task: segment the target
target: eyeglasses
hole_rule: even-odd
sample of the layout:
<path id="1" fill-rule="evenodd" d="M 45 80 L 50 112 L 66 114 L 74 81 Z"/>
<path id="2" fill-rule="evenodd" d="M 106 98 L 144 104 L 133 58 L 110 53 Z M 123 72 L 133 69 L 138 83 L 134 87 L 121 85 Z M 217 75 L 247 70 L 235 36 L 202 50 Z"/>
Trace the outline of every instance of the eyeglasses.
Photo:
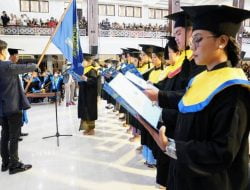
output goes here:
<path id="1" fill-rule="evenodd" d="M 195 49 L 199 47 L 199 44 L 203 39 L 214 38 L 218 36 L 212 35 L 210 36 L 205 36 L 207 37 L 200 36 L 196 36 L 193 38 L 191 44 L 189 45 Z"/>

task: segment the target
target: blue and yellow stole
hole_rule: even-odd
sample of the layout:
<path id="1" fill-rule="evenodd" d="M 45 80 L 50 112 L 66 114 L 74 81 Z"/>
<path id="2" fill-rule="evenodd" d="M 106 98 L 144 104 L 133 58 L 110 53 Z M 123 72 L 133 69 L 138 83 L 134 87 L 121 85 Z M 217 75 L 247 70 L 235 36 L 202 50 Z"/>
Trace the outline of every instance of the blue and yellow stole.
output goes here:
<path id="1" fill-rule="evenodd" d="M 210 103 L 214 96 L 226 88 L 235 85 L 240 85 L 246 87 L 250 89 L 250 83 L 247 78 L 242 69 L 236 68 L 225 67 L 223 68 L 211 71 L 205 71 L 199 74 L 192 79 L 190 81 L 188 85 L 187 90 L 185 94 L 179 103 L 178 107 L 181 113 L 186 113 L 197 112 L 202 110 Z"/>

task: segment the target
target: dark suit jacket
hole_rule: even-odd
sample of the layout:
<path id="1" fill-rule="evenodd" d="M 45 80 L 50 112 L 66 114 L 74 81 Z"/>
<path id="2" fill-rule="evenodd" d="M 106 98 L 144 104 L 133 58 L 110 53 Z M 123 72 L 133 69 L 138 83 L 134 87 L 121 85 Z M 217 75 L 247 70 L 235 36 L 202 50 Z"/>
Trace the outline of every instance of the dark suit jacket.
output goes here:
<path id="1" fill-rule="evenodd" d="M 28 72 L 34 71 L 36 69 L 36 65 L 34 64 L 14 64 L 8 61 L 0 61 L 0 117 L 8 116 L 18 112 L 22 110 L 30 109 L 30 105 L 27 98 L 26 97 L 22 88 L 20 80 L 18 74 L 22 74 Z"/>

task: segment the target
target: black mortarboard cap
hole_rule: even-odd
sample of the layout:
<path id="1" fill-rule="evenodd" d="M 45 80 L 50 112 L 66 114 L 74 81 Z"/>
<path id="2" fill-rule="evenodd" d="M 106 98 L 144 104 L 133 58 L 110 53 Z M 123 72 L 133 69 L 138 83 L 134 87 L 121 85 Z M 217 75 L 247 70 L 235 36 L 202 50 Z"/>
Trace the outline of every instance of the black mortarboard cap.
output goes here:
<path id="1" fill-rule="evenodd" d="M 142 47 L 142 51 L 146 53 L 152 53 L 153 52 L 153 48 L 151 47 L 154 45 L 143 44 L 139 44 L 140 47 Z"/>
<path id="2" fill-rule="evenodd" d="M 126 54 L 129 53 L 129 50 L 124 48 L 121 48 L 122 52 L 122 54 Z"/>
<path id="3" fill-rule="evenodd" d="M 191 20 L 190 20 L 188 15 L 183 11 L 179 12 L 178 12 L 168 15 L 169 16 L 164 16 L 167 18 L 171 20 L 175 21 L 174 28 L 179 27 L 187 27 L 192 26 L 192 24 Z"/>
<path id="4" fill-rule="evenodd" d="M 10 55 L 13 55 L 18 54 L 18 51 L 23 49 L 10 48 L 8 48 L 8 51 Z"/>
<path id="5" fill-rule="evenodd" d="M 250 11 L 224 5 L 205 5 L 201 6 L 186 6 L 182 7 L 186 14 L 188 14 L 193 23 L 193 30 L 207 30 L 216 34 L 219 35 L 225 34 L 229 36 L 235 37 L 237 33 L 238 32 L 242 21 L 248 18 L 250 18 Z"/>
<path id="6" fill-rule="evenodd" d="M 128 48 L 126 49 L 130 52 L 135 52 L 140 51 L 140 50 L 133 48 Z"/>
<path id="7" fill-rule="evenodd" d="M 140 57 L 141 52 L 139 51 L 132 51 L 129 53 L 131 57 L 138 58 Z"/>
<path id="8" fill-rule="evenodd" d="M 153 53 L 157 53 L 155 54 L 159 53 L 164 52 L 164 50 L 165 48 L 158 46 L 153 46 Z"/>
<path id="9" fill-rule="evenodd" d="M 87 53 L 83 53 L 83 58 L 85 59 L 89 59 L 94 55 Z"/>
<path id="10" fill-rule="evenodd" d="M 111 59 L 110 58 L 103 61 L 106 63 L 111 63 Z"/>
<path id="11" fill-rule="evenodd" d="M 117 60 L 113 59 L 111 60 L 112 64 L 116 65 L 120 62 Z"/>

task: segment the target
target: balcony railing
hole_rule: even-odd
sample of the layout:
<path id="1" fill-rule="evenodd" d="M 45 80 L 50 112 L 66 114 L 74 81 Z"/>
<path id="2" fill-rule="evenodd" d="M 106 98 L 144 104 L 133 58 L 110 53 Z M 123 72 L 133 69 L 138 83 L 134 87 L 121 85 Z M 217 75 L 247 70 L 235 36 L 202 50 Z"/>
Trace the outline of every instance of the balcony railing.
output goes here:
<path id="1" fill-rule="evenodd" d="M 168 34 L 165 32 L 153 32 L 149 31 L 123 30 L 103 30 L 99 29 L 99 36 L 102 37 L 117 37 L 136 38 L 160 38 L 164 36 Z M 49 36 L 53 33 L 54 29 L 55 28 L 35 27 L 9 26 L 7 27 L 0 27 L 0 35 L 32 35 Z M 80 36 L 85 36 L 88 34 L 87 33 L 86 29 L 81 29 L 79 30 Z"/>
<path id="2" fill-rule="evenodd" d="M 111 29 L 109 30 L 105 30 L 99 29 L 99 37 L 115 37 L 136 38 L 162 38 L 162 36 L 170 35 L 166 32 L 156 31 L 150 31 L 130 30 L 115 30 Z M 17 26 L 9 26 L 7 27 L 0 27 L 0 35 L 34 35 L 45 36 L 49 36 L 53 33 L 54 29 L 55 28 L 37 27 Z M 246 44 L 250 44 L 250 35 L 248 36 L 244 36 L 242 40 L 242 43 Z M 79 32 L 80 36 L 87 36 L 87 32 L 86 29 L 79 29 Z"/>
<path id="3" fill-rule="evenodd" d="M 13 26 L 9 26 L 7 27 L 0 27 L 0 35 L 35 35 L 46 36 L 50 36 L 53 32 L 55 28 L 37 27 L 31 27 Z M 86 36 L 86 29 L 80 29 L 79 32 L 81 36 Z"/>
<path id="4" fill-rule="evenodd" d="M 147 31 L 125 30 L 99 30 L 99 36 L 102 37 L 118 37 L 135 38 L 162 38 L 162 36 L 166 36 L 168 34 L 165 32 L 159 32 Z"/>

